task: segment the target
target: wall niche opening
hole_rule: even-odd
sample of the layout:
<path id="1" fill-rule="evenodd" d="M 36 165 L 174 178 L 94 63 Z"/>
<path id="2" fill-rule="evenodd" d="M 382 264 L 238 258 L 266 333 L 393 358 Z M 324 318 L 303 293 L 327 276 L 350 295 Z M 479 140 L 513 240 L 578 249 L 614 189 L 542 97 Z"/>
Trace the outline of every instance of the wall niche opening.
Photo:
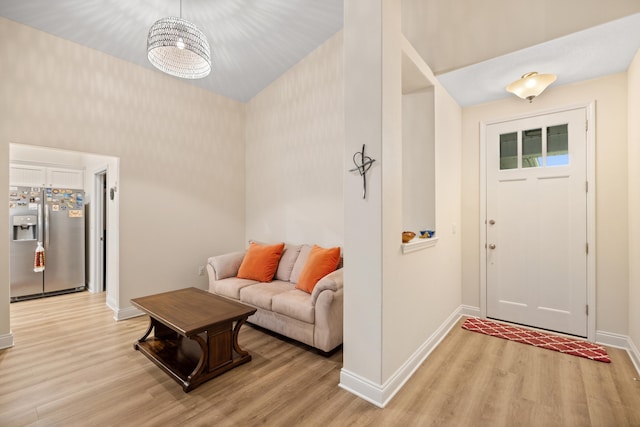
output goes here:
<path id="1" fill-rule="evenodd" d="M 413 231 L 416 235 L 409 245 L 433 239 L 422 239 L 420 231 L 436 231 L 436 191 L 435 158 L 435 95 L 434 86 L 427 77 L 407 55 L 403 53 L 402 70 L 403 81 L 402 90 L 402 192 L 402 209 L 403 231 Z"/>

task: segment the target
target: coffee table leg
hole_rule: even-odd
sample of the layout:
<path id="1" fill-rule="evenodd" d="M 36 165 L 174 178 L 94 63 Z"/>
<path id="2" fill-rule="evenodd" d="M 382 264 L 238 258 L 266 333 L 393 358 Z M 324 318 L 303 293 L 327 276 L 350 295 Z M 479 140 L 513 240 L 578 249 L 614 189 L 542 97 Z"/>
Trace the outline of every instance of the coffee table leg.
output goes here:
<path id="1" fill-rule="evenodd" d="M 189 391 L 200 383 L 195 381 L 203 374 L 207 364 L 208 358 L 208 346 L 206 342 L 202 337 L 198 335 L 190 336 L 190 339 L 197 342 L 201 348 L 200 357 L 195 368 L 188 376 L 183 388 L 185 392 Z"/>
<path id="2" fill-rule="evenodd" d="M 238 337 L 241 326 L 245 323 L 246 319 L 246 318 L 237 321 L 233 331 L 233 348 L 237 354 L 241 357 L 244 357 L 249 355 L 248 351 L 242 350 L 239 345 L 238 341 Z"/>
<path id="3" fill-rule="evenodd" d="M 138 350 L 138 343 L 143 342 L 144 342 L 151 332 L 153 328 L 154 324 L 154 322 L 152 318 L 150 316 L 149 320 L 149 324 L 148 328 L 142 337 L 135 343 L 134 344 L 134 349 Z"/>

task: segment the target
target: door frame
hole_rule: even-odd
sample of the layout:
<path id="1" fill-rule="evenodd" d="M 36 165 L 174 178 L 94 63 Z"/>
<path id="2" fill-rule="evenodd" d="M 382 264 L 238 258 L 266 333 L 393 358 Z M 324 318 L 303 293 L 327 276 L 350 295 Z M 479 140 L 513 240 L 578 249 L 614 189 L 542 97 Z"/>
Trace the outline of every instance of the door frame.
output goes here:
<path id="1" fill-rule="evenodd" d="M 114 198 L 107 197 L 106 204 L 106 221 L 107 235 L 106 256 L 106 282 L 105 286 L 106 298 L 106 304 L 114 313 L 114 318 L 118 321 L 118 300 L 120 292 L 119 269 L 119 198 L 116 194 L 120 177 L 120 157 L 106 155 L 96 155 L 101 157 L 100 161 L 95 164 L 87 170 L 89 177 L 87 183 L 94 191 L 91 207 L 91 239 L 90 268 L 91 292 L 101 293 L 103 289 L 96 289 L 96 274 L 103 274 L 95 267 L 103 261 L 98 259 L 100 251 L 96 246 L 100 245 L 99 238 L 101 231 L 97 229 L 95 220 L 98 215 L 102 216 L 102 212 L 96 212 L 100 203 L 94 203 L 97 198 L 102 199 L 102 188 L 97 189 L 100 174 L 105 173 L 105 177 L 107 188 L 114 191 Z"/>
<path id="2" fill-rule="evenodd" d="M 106 254 L 102 236 L 102 230 L 107 219 L 103 213 L 106 207 L 102 196 L 104 183 L 105 187 L 108 181 L 108 165 L 103 165 L 91 171 L 93 186 L 93 195 L 91 209 L 92 226 L 90 229 L 92 233 L 91 240 L 92 246 L 90 266 L 91 267 L 89 291 L 93 293 L 101 293 L 105 287 L 106 283 L 103 276 L 104 270 L 108 264 L 108 260 L 103 259 Z"/>
<path id="3" fill-rule="evenodd" d="M 589 246 L 587 257 L 587 302 L 589 309 L 587 320 L 587 340 L 594 342 L 596 338 L 596 223 L 595 215 L 596 209 L 595 140 L 596 131 L 595 108 L 595 100 L 585 104 L 572 105 L 539 111 L 503 118 L 480 122 L 480 163 L 479 167 L 480 173 L 480 216 L 479 220 L 480 288 L 480 318 L 487 318 L 487 250 L 486 246 L 487 240 L 486 224 L 487 218 L 487 183 L 486 150 L 487 146 L 486 135 L 487 126 L 494 124 L 579 109 L 584 109 L 587 118 L 586 143 L 586 158 L 588 190 L 586 195 L 587 209 L 587 242 Z"/>

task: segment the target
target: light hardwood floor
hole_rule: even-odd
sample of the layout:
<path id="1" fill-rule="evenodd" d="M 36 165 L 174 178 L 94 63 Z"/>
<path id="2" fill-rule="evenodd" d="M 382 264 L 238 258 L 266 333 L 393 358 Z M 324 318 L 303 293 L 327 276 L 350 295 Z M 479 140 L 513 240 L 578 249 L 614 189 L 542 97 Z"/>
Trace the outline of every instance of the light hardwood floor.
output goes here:
<path id="1" fill-rule="evenodd" d="M 342 350 L 327 358 L 292 342 L 280 339 L 245 325 L 240 333 L 240 345 L 254 356 L 252 361 L 206 383 L 187 394 L 163 372 L 133 348 L 133 342 L 144 333 L 148 323 L 147 316 L 116 322 L 106 305 L 104 295 L 82 293 L 10 304 L 15 347 L 0 351 L 0 426 L 143 426 L 147 425 L 230 426 L 371 426 L 640 426 L 640 381 L 625 351 L 608 348 L 613 363 L 606 364 L 490 337 L 455 327 L 384 410 L 380 409 L 339 388 L 339 374 L 342 362 Z"/>

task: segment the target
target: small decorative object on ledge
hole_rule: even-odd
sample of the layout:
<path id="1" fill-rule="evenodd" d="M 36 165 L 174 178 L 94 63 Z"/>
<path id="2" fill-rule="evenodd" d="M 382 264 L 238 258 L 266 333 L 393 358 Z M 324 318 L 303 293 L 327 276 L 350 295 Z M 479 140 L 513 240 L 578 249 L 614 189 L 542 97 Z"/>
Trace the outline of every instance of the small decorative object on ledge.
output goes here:
<path id="1" fill-rule="evenodd" d="M 433 230 L 421 230 L 420 233 L 420 238 L 430 238 L 434 236 L 435 235 L 435 231 Z"/>
<path id="2" fill-rule="evenodd" d="M 365 156 L 365 144 L 363 144 L 361 152 L 354 153 L 353 157 L 353 161 L 356 167 L 348 171 L 353 172 L 358 171 L 363 179 L 363 199 L 367 198 L 366 197 L 366 173 L 371 167 L 375 159 L 370 158 L 369 156 Z"/>
<path id="3" fill-rule="evenodd" d="M 409 231 L 405 231 L 403 232 L 402 233 L 402 241 L 403 243 L 407 243 L 413 239 L 416 235 L 414 232 Z"/>

